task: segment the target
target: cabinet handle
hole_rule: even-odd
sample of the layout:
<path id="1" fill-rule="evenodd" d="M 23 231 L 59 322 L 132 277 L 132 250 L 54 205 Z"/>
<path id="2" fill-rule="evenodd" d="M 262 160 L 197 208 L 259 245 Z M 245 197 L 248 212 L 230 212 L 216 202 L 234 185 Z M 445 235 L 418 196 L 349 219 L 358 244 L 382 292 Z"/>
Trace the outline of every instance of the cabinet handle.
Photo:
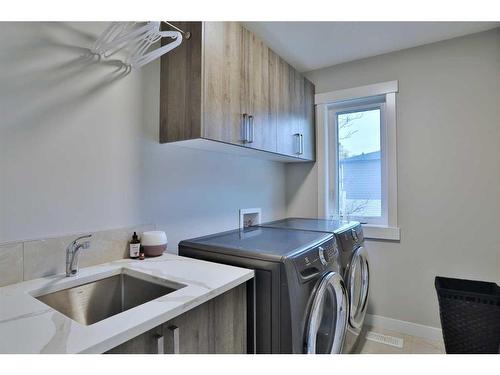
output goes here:
<path id="1" fill-rule="evenodd" d="M 247 142 L 248 143 L 253 143 L 254 139 L 254 119 L 253 115 L 249 115 L 248 117 L 248 121 L 249 127 L 248 125 L 249 131 L 249 136 Z"/>
<path id="2" fill-rule="evenodd" d="M 296 140 L 295 145 L 295 154 L 300 155 L 301 151 L 301 144 L 300 137 L 300 133 L 296 133 L 292 135 L 294 136 Z"/>
<path id="3" fill-rule="evenodd" d="M 170 326 L 169 325 L 168 330 L 170 334 L 170 342 L 171 352 L 174 354 L 180 354 L 180 347 L 179 328 L 176 326 Z"/>
<path id="4" fill-rule="evenodd" d="M 162 334 L 157 334 L 155 336 L 157 344 L 157 354 L 165 354 L 165 344 L 164 335 Z"/>
<path id="5" fill-rule="evenodd" d="M 304 141 L 303 134 L 301 133 L 296 133 L 293 135 L 297 138 L 296 149 L 298 151 L 294 152 L 298 155 L 302 155 L 304 152 Z"/>
<path id="6" fill-rule="evenodd" d="M 247 143 L 248 141 L 248 115 L 245 113 L 242 114 L 241 134 L 241 139 L 242 143 Z"/>

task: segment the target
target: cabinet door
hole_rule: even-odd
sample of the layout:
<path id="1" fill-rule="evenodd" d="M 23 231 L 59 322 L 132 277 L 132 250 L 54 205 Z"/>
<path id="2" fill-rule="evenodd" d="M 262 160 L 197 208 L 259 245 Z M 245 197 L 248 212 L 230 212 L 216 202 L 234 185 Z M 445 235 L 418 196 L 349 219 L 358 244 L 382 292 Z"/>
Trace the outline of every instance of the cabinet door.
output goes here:
<path id="1" fill-rule="evenodd" d="M 244 29 L 243 33 L 244 37 L 244 51 L 245 57 L 244 61 L 245 71 L 245 99 L 246 111 L 249 116 L 248 121 L 249 135 L 249 139 L 245 146 L 268 151 L 276 152 L 276 117 L 271 108 L 271 101 L 270 94 L 272 68 L 270 65 L 270 49 L 264 44 L 262 40 L 249 31 Z"/>
<path id="2" fill-rule="evenodd" d="M 215 353 L 215 347 L 213 327 L 213 305 L 214 301 L 212 300 L 197 307 L 171 320 L 163 325 L 163 331 L 165 346 L 165 354 L 211 354 Z"/>
<path id="3" fill-rule="evenodd" d="M 297 89 L 295 74 L 295 70 L 285 61 L 281 58 L 277 56 L 277 79 L 276 86 L 277 126 L 277 152 L 285 155 L 294 156 L 298 155 L 298 135 L 299 130 L 296 115 L 297 107 L 296 103 Z"/>
<path id="4" fill-rule="evenodd" d="M 204 138 L 236 144 L 242 144 L 242 136 L 241 132 L 242 116 L 245 110 L 244 105 L 245 88 L 243 34 L 243 27 L 235 22 L 205 22 L 203 33 L 204 42 L 203 51 L 204 64 L 203 71 L 203 116 L 203 129 L 202 134 Z"/>
<path id="5" fill-rule="evenodd" d="M 315 160 L 315 123 L 314 100 L 314 86 L 311 82 L 301 75 L 299 76 L 300 83 L 300 93 L 298 96 L 298 108 L 297 117 L 299 120 L 299 127 L 298 132 L 301 137 L 300 142 L 302 142 L 299 158 L 310 160 Z"/>
<path id="6" fill-rule="evenodd" d="M 279 57 L 278 80 L 278 152 L 284 154 L 308 160 L 314 160 L 315 150 L 314 98 L 314 85 L 287 63 Z"/>
<path id="7" fill-rule="evenodd" d="M 220 354 L 242 354 L 247 353 L 247 335 L 252 335 L 253 332 L 247 332 L 247 293 L 246 284 L 241 285 L 232 289 L 213 300 L 214 316 L 214 337 L 215 353 Z"/>
<path id="8" fill-rule="evenodd" d="M 243 284 L 230 290 L 210 301 L 177 317 L 163 325 L 163 332 L 165 339 L 165 354 L 194 354 L 198 353 L 205 354 L 242 354 L 247 352 L 247 324 L 246 285 Z"/>

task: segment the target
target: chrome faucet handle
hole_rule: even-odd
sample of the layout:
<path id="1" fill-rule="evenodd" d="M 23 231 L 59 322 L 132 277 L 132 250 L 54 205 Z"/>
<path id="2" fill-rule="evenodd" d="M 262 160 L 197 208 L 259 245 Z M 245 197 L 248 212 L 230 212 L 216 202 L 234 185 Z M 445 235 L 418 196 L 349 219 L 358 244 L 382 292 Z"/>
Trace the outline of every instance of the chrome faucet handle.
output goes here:
<path id="1" fill-rule="evenodd" d="M 75 275 L 78 271 L 78 254 L 80 249 L 88 249 L 90 246 L 90 241 L 85 241 L 79 244 L 78 242 L 83 239 L 87 239 L 92 237 L 92 233 L 87 235 L 84 235 L 77 238 L 69 244 L 66 250 L 66 276 L 71 276 Z"/>
<path id="2" fill-rule="evenodd" d="M 90 238 L 92 237 L 92 234 L 86 234 L 88 235 L 83 235 L 76 238 L 72 243 L 74 245 L 79 241 L 83 239 Z M 89 241 L 87 241 L 83 244 L 89 244 Z"/>

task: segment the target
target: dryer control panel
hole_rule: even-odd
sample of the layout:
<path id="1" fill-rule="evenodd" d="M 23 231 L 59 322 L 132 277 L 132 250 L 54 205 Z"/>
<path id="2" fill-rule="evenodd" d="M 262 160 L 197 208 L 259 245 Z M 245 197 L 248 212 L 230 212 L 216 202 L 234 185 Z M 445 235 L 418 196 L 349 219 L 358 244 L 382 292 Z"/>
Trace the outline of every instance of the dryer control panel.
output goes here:
<path id="1" fill-rule="evenodd" d="M 337 236 L 340 241 L 340 245 L 342 252 L 351 252 L 361 246 L 364 240 L 362 226 L 359 224 L 354 227 L 348 229 L 342 232 L 337 234 Z"/>
<path id="2" fill-rule="evenodd" d="M 336 240 L 337 239 L 333 238 L 318 246 L 302 253 L 296 256 L 293 260 L 299 279 L 304 282 L 313 278 L 327 267 L 338 264 L 339 251 Z"/>

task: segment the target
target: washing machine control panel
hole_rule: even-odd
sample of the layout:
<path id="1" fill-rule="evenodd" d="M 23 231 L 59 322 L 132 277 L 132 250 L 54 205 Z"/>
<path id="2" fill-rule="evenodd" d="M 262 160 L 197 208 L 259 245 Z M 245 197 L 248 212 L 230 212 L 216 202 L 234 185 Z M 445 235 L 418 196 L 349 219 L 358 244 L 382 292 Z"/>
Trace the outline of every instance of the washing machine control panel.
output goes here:
<path id="1" fill-rule="evenodd" d="M 336 241 L 334 240 L 335 241 L 330 241 L 330 242 L 323 246 L 319 246 L 318 248 L 318 252 L 319 258 L 321 262 L 324 266 L 327 266 L 332 260 L 336 260 L 339 253 L 338 247 Z"/>
<path id="2" fill-rule="evenodd" d="M 339 253 L 338 247 L 335 238 L 324 243 L 301 254 L 294 259 L 295 267 L 300 278 L 304 281 L 308 280 L 324 270 L 324 268 L 337 261 Z"/>

